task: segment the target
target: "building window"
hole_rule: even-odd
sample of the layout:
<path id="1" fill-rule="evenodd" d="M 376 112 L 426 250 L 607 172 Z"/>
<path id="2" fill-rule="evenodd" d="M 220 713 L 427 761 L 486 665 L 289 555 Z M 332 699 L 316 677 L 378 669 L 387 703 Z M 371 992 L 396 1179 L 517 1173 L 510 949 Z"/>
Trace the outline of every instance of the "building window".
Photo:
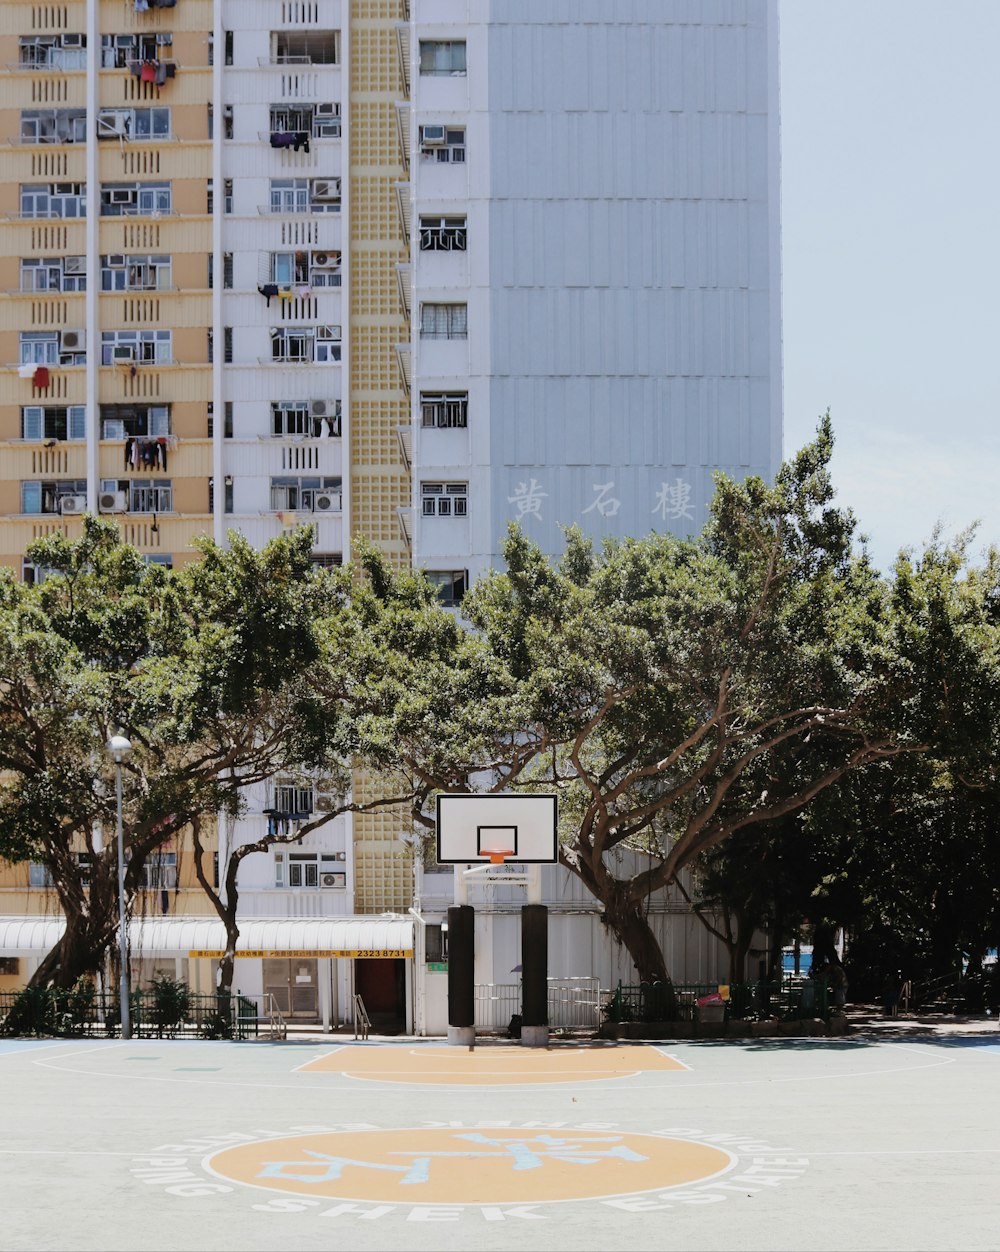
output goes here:
<path id="1" fill-rule="evenodd" d="M 435 161 L 439 163 L 466 163 L 466 128 L 451 127 L 440 124 L 424 124 L 419 127 L 419 147 L 421 158 L 427 161 Z"/>
<path id="2" fill-rule="evenodd" d="M 302 786 L 293 784 L 285 784 L 275 786 L 273 808 L 278 814 L 292 816 L 305 816 L 312 813 L 314 809 L 314 791 L 311 785 Z"/>
<path id="3" fill-rule="evenodd" d="M 164 139 L 169 137 L 171 132 L 170 111 L 169 107 L 141 107 L 132 109 L 103 109 L 99 112 L 97 120 L 97 139 L 146 139 L 153 138 Z"/>
<path id="4" fill-rule="evenodd" d="M 421 426 L 425 429 L 436 428 L 449 429 L 466 428 L 468 423 L 468 392 L 449 393 L 439 392 L 422 392 L 420 397 L 421 417 Z"/>
<path id="5" fill-rule="evenodd" d="M 294 137 L 298 137 L 298 146 L 303 146 L 301 137 L 321 139 L 341 138 L 341 112 L 339 102 L 325 102 L 313 105 L 295 106 L 276 104 L 271 106 L 269 114 L 271 142 L 272 147 L 292 147 L 297 149 Z M 287 137 L 279 142 L 274 141 L 280 136 Z"/>
<path id="6" fill-rule="evenodd" d="M 315 438 L 341 435 L 341 401 L 281 401 L 272 403 L 272 436 L 277 437 L 294 437 Z"/>
<path id="7" fill-rule="evenodd" d="M 341 283 L 341 253 L 337 251 L 311 251 L 299 249 L 293 252 L 272 253 L 269 266 L 270 282 L 281 288 L 289 288 L 295 285 L 307 285 L 315 287 L 339 287 Z"/>
<path id="8" fill-rule="evenodd" d="M 19 63 L 21 67 L 31 69 L 48 69 L 77 70 L 86 68 L 86 35 L 81 33 L 68 33 L 61 35 L 21 36 L 19 48 Z"/>
<path id="9" fill-rule="evenodd" d="M 25 292 L 57 291 L 66 292 L 81 292 L 86 290 L 86 258 L 81 256 L 60 258 L 22 258 L 20 264 L 20 291 Z"/>
<path id="10" fill-rule="evenodd" d="M 20 970 L 20 958 L 16 957 L 0 957 L 0 975 L 18 975 Z"/>
<path id="11" fill-rule="evenodd" d="M 168 33 L 143 33 L 132 34 L 105 34 L 101 36 L 101 67 L 107 69 L 128 69 L 133 63 L 149 61 L 155 63 L 163 61 L 172 48 L 172 35 Z"/>
<path id="12" fill-rule="evenodd" d="M 170 405 L 146 405 L 100 405 L 101 435 L 103 440 L 148 439 L 166 438 L 170 433 Z"/>
<path id="13" fill-rule="evenodd" d="M 340 513 L 342 505 L 342 480 L 338 477 L 325 477 L 277 476 L 270 479 L 270 505 L 272 510 L 277 512 L 296 511 L 323 513 Z"/>
<path id="14" fill-rule="evenodd" d="M 323 31 L 278 31 L 272 33 L 271 64 L 308 65 L 335 65 L 340 63 L 340 32 L 335 30 Z"/>
<path id="15" fill-rule="evenodd" d="M 138 363 L 170 364 L 172 357 L 172 332 L 168 330 L 120 330 L 102 332 L 102 365 Z"/>
<path id="16" fill-rule="evenodd" d="M 29 887 L 37 889 L 46 888 L 50 888 L 54 886 L 54 881 L 51 873 L 48 867 L 41 863 L 33 862 L 29 862 Z"/>
<path id="17" fill-rule="evenodd" d="M 341 852 L 332 854 L 289 853 L 286 859 L 283 853 L 275 853 L 275 887 L 301 888 L 342 889 L 346 887 L 345 854 Z"/>
<path id="18" fill-rule="evenodd" d="M 140 255 L 109 254 L 101 256 L 101 291 L 145 291 L 170 289 L 172 274 L 171 259 L 170 255 Z"/>
<path id="19" fill-rule="evenodd" d="M 234 483 L 232 475 L 226 475 L 224 479 L 224 489 L 223 510 L 224 514 L 232 514 L 234 510 Z M 215 509 L 214 490 L 214 478 L 210 478 L 208 482 L 208 510 L 211 515 Z"/>
<path id="20" fill-rule="evenodd" d="M 82 513 L 86 511 L 87 484 L 85 480 L 37 481 L 25 481 L 21 483 L 22 514 L 29 515 L 45 514 Z"/>
<path id="21" fill-rule="evenodd" d="M 142 886 L 147 889 L 174 890 L 177 886 L 177 854 L 173 852 L 156 852 L 148 855 L 143 866 L 142 879 Z"/>
<path id="22" fill-rule="evenodd" d="M 467 73 L 466 40 L 421 40 L 419 46 L 421 75 L 440 76 L 462 76 Z"/>
<path id="23" fill-rule="evenodd" d="M 230 177 L 223 180 L 224 202 L 222 211 L 226 214 L 233 214 L 233 181 Z M 214 191 L 213 180 L 209 179 L 206 184 L 207 202 L 207 212 L 210 216 L 214 211 Z M 226 138 L 232 138 L 231 134 Z"/>
<path id="24" fill-rule="evenodd" d="M 333 569 L 342 567 L 343 563 L 343 557 L 342 553 L 331 553 L 313 552 L 311 555 L 311 563 L 314 568 L 327 569 Z"/>
<path id="25" fill-rule="evenodd" d="M 420 334 L 423 339 L 466 339 L 468 333 L 467 304 L 447 304 L 425 303 L 421 305 Z"/>
<path id="26" fill-rule="evenodd" d="M 21 121 L 20 128 L 21 142 L 25 144 L 59 144 L 79 142 L 86 143 L 86 109 L 34 109 L 21 111 Z"/>
<path id="27" fill-rule="evenodd" d="M 425 963 L 430 964 L 440 964 L 447 960 L 446 932 L 441 924 L 429 924 L 423 928 L 425 952 Z"/>
<path id="28" fill-rule="evenodd" d="M 271 328 L 272 361 L 280 363 L 335 363 L 341 361 L 341 326 Z"/>
<path id="29" fill-rule="evenodd" d="M 21 421 L 22 439 L 29 441 L 56 440 L 83 440 L 86 436 L 86 410 L 84 405 L 64 406 L 66 407 L 24 406 L 21 410 Z"/>
<path id="30" fill-rule="evenodd" d="M 420 251 L 467 251 L 467 219 L 463 217 L 420 216 Z"/>
<path id="31" fill-rule="evenodd" d="M 108 479 L 101 480 L 100 491 L 102 495 L 123 496 L 122 509 L 115 508 L 107 511 L 127 511 L 135 513 L 148 514 L 172 511 L 172 484 L 170 479 L 159 479 L 139 480 L 121 479 L 117 480 Z"/>
<path id="32" fill-rule="evenodd" d="M 269 210 L 273 213 L 331 212 L 339 212 L 341 207 L 341 180 L 337 178 L 291 179 L 271 179 L 269 189 Z"/>
<path id="33" fill-rule="evenodd" d="M 232 401 L 225 401 L 224 406 L 224 419 L 223 438 L 233 438 L 234 405 Z M 209 401 L 207 408 L 207 436 L 212 439 L 214 432 L 214 402 Z"/>
<path id="34" fill-rule="evenodd" d="M 468 499 L 468 484 L 464 482 L 446 483 L 421 483 L 421 512 L 424 517 L 445 516 L 463 517 L 467 515 Z"/>
<path id="35" fill-rule="evenodd" d="M 436 589 L 439 602 L 448 607 L 457 607 L 461 602 L 468 588 L 468 570 L 453 570 L 449 571 L 427 570 L 425 576 L 428 582 Z"/>
<path id="36" fill-rule="evenodd" d="M 170 183 L 159 183 L 137 184 L 101 184 L 101 216 L 154 216 L 171 212 L 172 199 Z"/>
<path id="37" fill-rule="evenodd" d="M 76 219 L 86 216 L 85 183 L 59 183 L 55 184 L 23 184 L 20 188 L 20 214 L 22 218 L 37 219 Z"/>

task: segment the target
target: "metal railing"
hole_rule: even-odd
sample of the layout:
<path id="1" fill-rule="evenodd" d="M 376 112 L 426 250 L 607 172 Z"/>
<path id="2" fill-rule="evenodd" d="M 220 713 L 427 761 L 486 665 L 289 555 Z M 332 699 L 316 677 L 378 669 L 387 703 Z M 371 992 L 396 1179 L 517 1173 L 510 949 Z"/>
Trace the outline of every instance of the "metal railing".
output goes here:
<path id="1" fill-rule="evenodd" d="M 355 993 L 353 998 L 354 1008 L 354 1038 L 367 1041 L 371 1028 L 371 1022 L 360 993 Z"/>
<path id="2" fill-rule="evenodd" d="M 792 977 L 778 982 L 761 981 L 728 985 L 728 996 L 725 1000 L 725 1020 L 783 1019 L 826 1017 L 830 1014 L 827 981 L 817 978 Z M 695 1021 L 699 1019 L 699 999 L 719 993 L 720 983 L 624 985 L 620 983 L 604 1004 L 604 1014 L 612 1022 Z"/>
<path id="3" fill-rule="evenodd" d="M 553 1029 L 595 1029 L 600 1025 L 601 1007 L 601 993 L 598 979 L 591 977 L 548 979 L 547 1002 L 549 1027 Z M 507 1030 L 512 1017 L 521 1013 L 521 984 L 476 984 L 475 989 L 474 1008 L 476 1029 L 485 1032 L 503 1032 Z"/>
<path id="4" fill-rule="evenodd" d="M 69 990 L 29 988 L 18 991 L 0 992 L 0 1037 L 118 1037 L 120 1033 L 120 1008 L 117 993 L 99 995 L 88 983 Z M 184 992 L 169 1000 L 151 991 L 135 991 L 131 997 L 130 1019 L 133 1038 L 159 1038 L 248 1039 L 260 1035 L 260 1015 L 254 1000 L 239 993 L 206 995 Z"/>

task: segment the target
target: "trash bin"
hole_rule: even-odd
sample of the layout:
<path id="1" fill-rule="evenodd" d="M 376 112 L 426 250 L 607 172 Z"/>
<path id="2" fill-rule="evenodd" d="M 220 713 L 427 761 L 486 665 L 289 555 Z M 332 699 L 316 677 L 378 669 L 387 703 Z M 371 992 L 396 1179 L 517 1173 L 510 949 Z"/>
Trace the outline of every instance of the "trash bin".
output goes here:
<path id="1" fill-rule="evenodd" d="M 725 1002 L 717 992 L 699 997 L 697 1001 L 698 1021 L 707 1024 L 722 1024 L 725 1019 Z"/>

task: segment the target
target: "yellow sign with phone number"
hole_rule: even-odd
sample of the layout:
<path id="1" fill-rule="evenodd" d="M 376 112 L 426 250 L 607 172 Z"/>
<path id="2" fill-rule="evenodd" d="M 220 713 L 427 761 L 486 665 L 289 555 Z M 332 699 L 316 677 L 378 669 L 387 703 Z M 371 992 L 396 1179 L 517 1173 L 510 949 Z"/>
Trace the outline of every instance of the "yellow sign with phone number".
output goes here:
<path id="1" fill-rule="evenodd" d="M 387 959 L 412 957 L 412 949 L 327 950 L 310 949 L 312 950 L 239 950 L 234 954 L 236 959 L 305 958 L 364 958 Z M 225 954 L 222 950 L 189 950 L 188 957 L 193 958 L 221 959 Z"/>

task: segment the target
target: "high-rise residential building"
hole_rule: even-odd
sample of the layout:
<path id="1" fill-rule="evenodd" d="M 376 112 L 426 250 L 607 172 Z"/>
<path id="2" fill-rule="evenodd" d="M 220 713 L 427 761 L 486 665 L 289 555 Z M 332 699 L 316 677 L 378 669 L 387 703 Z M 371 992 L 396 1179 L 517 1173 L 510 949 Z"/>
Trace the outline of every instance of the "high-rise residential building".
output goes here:
<path id="1" fill-rule="evenodd" d="M 595 537 L 695 531 L 705 522 L 713 472 L 773 474 L 781 452 L 781 396 L 777 0 L 63 0 L 59 3 L 7 1 L 0 12 L 0 290 L 0 560 L 27 580 L 45 577 L 23 555 L 33 537 L 79 531 L 84 511 L 105 515 L 151 561 L 176 565 L 194 558 L 191 539 L 238 529 L 257 545 L 299 521 L 314 524 L 316 563 L 340 564 L 356 535 L 377 542 L 398 564 L 425 567 L 450 605 L 493 563 L 510 520 L 554 553 L 571 523 Z M 338 820 L 299 848 L 245 861 L 244 907 L 261 915 L 405 911 L 413 890 L 404 814 L 387 809 Z M 248 816 L 220 837 L 220 851 L 320 796 L 307 780 L 281 779 L 252 799 Z M 371 780 L 357 777 L 357 797 L 370 798 Z"/>

